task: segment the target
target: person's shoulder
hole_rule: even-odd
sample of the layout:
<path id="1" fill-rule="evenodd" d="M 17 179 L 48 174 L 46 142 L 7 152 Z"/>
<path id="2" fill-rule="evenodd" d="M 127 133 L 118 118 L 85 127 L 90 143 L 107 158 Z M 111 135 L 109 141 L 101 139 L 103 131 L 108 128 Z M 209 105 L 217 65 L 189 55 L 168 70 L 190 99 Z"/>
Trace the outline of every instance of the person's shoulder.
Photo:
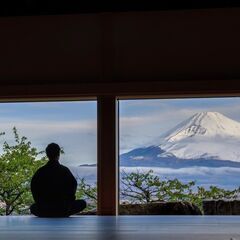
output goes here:
<path id="1" fill-rule="evenodd" d="M 60 164 L 59 163 L 60 168 L 64 171 L 69 172 L 71 172 L 69 168 L 67 166 Z"/>
<path id="2" fill-rule="evenodd" d="M 65 174 L 71 177 L 73 177 L 73 175 L 71 171 L 68 167 L 65 166 L 60 164 L 61 168 L 64 173 Z"/>
<path id="3" fill-rule="evenodd" d="M 46 169 L 46 164 L 37 169 L 38 170 L 34 173 L 37 174 L 38 174 L 42 172 Z"/>
<path id="4" fill-rule="evenodd" d="M 32 181 L 38 181 L 44 174 L 46 167 L 46 165 L 45 165 L 43 166 L 42 166 L 36 170 L 37 171 L 33 174 L 32 178 Z"/>

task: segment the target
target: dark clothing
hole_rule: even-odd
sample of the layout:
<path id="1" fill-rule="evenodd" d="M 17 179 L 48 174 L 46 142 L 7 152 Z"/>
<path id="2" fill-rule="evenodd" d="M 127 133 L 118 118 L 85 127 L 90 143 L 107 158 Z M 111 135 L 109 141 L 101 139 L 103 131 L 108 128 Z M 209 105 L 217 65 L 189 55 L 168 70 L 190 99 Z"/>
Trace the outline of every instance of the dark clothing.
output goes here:
<path id="1" fill-rule="evenodd" d="M 31 207 L 31 212 L 36 215 L 39 216 L 53 217 L 68 216 L 72 214 L 75 204 L 75 195 L 77 187 L 77 182 L 76 180 L 68 168 L 62 165 L 57 161 L 51 162 L 50 160 L 47 164 L 37 170 L 32 179 L 31 184 L 31 188 L 32 194 L 36 204 Z"/>
<path id="2" fill-rule="evenodd" d="M 36 203 L 31 205 L 30 209 L 32 214 L 33 214 L 39 217 L 67 217 L 73 214 L 75 214 L 81 211 L 85 208 L 86 208 L 86 202 L 83 200 L 76 200 L 69 204 L 69 208 L 65 209 L 67 208 L 59 207 L 61 208 L 56 207 L 58 203 L 53 204 L 52 206 L 48 205 L 48 208 L 39 206 Z"/>

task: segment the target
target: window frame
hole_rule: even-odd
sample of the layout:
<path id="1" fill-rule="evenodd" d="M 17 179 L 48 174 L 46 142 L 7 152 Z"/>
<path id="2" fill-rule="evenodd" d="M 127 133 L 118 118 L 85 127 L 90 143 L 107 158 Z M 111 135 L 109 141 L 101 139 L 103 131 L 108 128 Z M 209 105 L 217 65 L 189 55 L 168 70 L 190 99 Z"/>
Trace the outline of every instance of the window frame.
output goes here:
<path id="1" fill-rule="evenodd" d="M 97 215 L 118 215 L 118 191 L 119 187 L 118 182 L 118 107 L 118 100 L 135 99 L 175 98 L 214 97 L 235 97 L 240 96 L 240 81 L 237 79 L 226 79 L 224 80 L 172 80 L 166 81 L 162 80 L 156 81 L 143 81 L 138 83 L 127 81 L 122 82 L 118 81 L 103 82 L 90 84 L 88 83 L 72 82 L 66 83 L 68 81 L 45 85 L 45 82 L 37 82 L 29 83 L 24 81 L 20 85 L 17 81 L 7 82 L 2 85 L 2 90 L 0 93 L 0 102 L 25 102 L 50 101 L 97 100 L 97 141 L 98 151 L 97 157 L 98 173 L 97 177 L 98 183 L 98 204 Z M 110 150 L 110 154 L 106 154 L 106 145 Z"/>

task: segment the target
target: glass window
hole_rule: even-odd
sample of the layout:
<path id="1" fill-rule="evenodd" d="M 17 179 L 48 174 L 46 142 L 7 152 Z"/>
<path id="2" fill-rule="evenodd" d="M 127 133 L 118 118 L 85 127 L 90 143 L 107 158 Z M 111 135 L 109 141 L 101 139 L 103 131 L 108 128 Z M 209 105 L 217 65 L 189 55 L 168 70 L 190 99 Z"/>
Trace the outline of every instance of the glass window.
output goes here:
<path id="1" fill-rule="evenodd" d="M 38 102 L 16 103 L 1 103 L 0 106 L 0 173 L 0 215 L 19 214 L 29 214 L 29 207 L 33 201 L 30 191 L 30 181 L 33 174 L 39 167 L 46 163 L 45 149 L 48 144 L 53 142 L 58 144 L 62 149 L 62 153 L 60 157 L 60 163 L 68 167 L 71 171 L 78 182 L 77 198 L 85 199 L 88 203 L 88 207 L 85 211 L 93 211 L 96 207 L 96 179 L 97 148 L 96 144 L 97 140 L 97 128 L 96 101 L 80 101 L 62 102 Z"/>
<path id="2" fill-rule="evenodd" d="M 240 97 L 232 98 L 199 98 L 177 99 L 121 100 L 119 104 L 120 120 L 120 209 L 120 214 L 240 214 L 236 204 L 239 195 L 240 173 Z"/>

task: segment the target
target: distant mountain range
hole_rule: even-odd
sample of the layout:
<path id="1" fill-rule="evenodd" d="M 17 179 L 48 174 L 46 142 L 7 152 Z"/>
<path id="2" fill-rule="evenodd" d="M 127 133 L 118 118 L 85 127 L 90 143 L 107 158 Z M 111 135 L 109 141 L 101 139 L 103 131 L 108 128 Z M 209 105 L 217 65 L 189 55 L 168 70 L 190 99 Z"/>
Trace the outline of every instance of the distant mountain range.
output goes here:
<path id="1" fill-rule="evenodd" d="M 79 165 L 79 167 L 96 167 L 98 165 L 96 164 L 83 164 Z"/>
<path id="2" fill-rule="evenodd" d="M 202 112 L 194 115 L 188 119 L 182 122 L 175 127 L 159 137 L 151 146 L 145 146 L 140 148 L 134 149 L 129 152 L 125 153 L 120 156 L 120 166 L 144 166 L 165 167 L 178 168 L 195 166 L 216 167 L 240 167 L 240 123 L 229 118 L 218 112 Z"/>

